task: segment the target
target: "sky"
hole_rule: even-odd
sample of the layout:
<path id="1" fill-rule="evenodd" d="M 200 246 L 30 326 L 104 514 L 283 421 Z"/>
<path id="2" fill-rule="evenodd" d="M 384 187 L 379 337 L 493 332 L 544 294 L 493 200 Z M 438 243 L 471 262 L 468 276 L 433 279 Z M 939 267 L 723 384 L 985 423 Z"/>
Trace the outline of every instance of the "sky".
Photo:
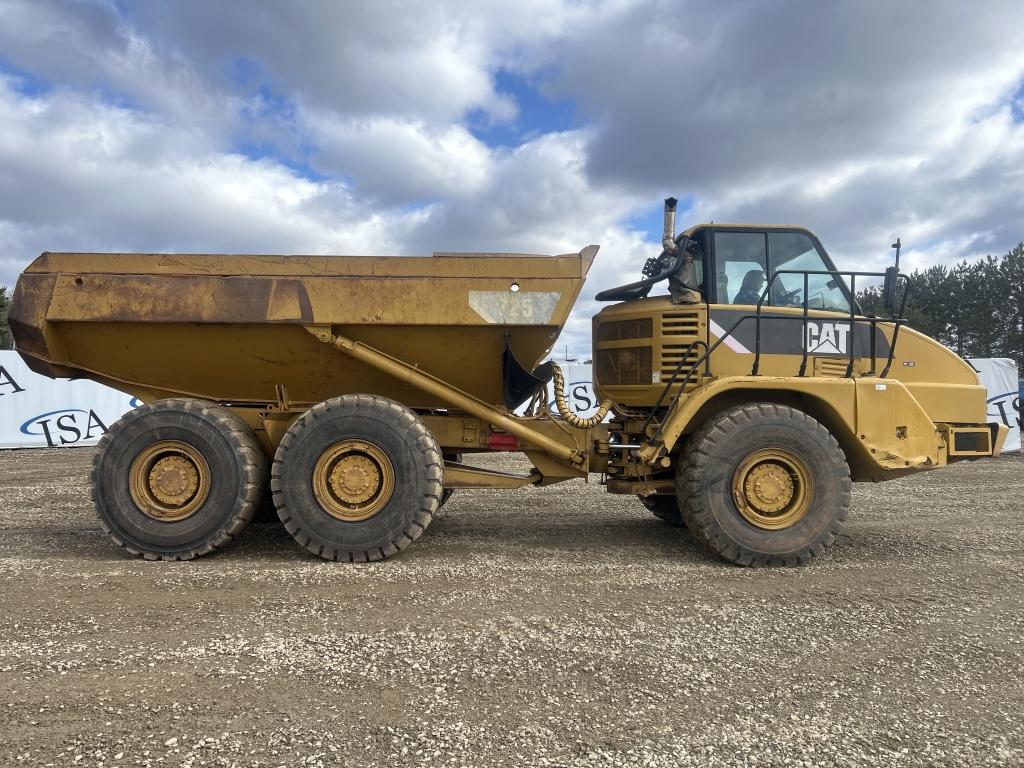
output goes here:
<path id="1" fill-rule="evenodd" d="M 907 269 L 1004 253 L 1024 238 L 1024 8 L 1020 0 L 902 2 L 787 0 L 652 0 L 465 2 L 193 0 L 0 0 L 0 284 L 12 285 L 21 269 L 43 250 L 408 255 L 457 250 L 555 254 L 602 246 L 588 283 L 558 347 L 585 356 L 597 290 L 636 279 L 645 259 L 659 254 L 662 198 L 680 198 L 679 229 L 703 221 L 801 224 L 817 232 L 840 269 L 881 269 L 891 261 L 890 242 L 901 236 Z"/>

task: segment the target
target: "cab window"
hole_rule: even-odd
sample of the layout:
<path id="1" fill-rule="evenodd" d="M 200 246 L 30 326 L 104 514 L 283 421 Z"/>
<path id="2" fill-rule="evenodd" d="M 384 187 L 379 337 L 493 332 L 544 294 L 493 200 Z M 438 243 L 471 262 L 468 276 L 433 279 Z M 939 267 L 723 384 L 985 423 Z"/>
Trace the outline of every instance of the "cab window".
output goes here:
<path id="1" fill-rule="evenodd" d="M 714 234 L 715 275 L 718 303 L 756 305 L 760 294 L 764 287 L 767 270 L 766 243 L 764 233 L 719 231 Z"/>
<path id="2" fill-rule="evenodd" d="M 825 271 L 829 269 L 810 237 L 801 232 L 778 232 L 768 234 L 768 245 L 770 264 L 773 271 L 788 270 Z M 809 308 L 847 312 L 851 311 L 849 301 L 837 277 L 829 275 L 812 275 L 807 276 L 807 303 Z M 777 277 L 772 289 L 771 303 L 776 306 L 802 306 L 804 301 L 803 274 L 782 274 Z"/>

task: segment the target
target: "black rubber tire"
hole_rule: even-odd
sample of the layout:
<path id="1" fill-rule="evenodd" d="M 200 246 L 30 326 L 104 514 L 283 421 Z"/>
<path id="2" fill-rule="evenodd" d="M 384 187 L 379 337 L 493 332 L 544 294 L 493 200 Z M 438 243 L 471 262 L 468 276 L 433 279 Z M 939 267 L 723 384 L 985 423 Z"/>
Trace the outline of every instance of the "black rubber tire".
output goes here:
<path id="1" fill-rule="evenodd" d="M 645 497 L 638 497 L 643 505 L 657 517 L 669 525 L 676 527 L 686 527 L 682 516 L 682 512 L 680 508 L 675 495 L 669 494 L 656 494 Z"/>
<path id="2" fill-rule="evenodd" d="M 92 498 L 102 526 L 118 546 L 149 560 L 188 560 L 210 553 L 231 543 L 251 521 L 267 478 L 267 461 L 251 428 L 230 409 L 207 401 L 176 397 L 144 405 L 128 413 L 114 423 L 98 444 L 90 477 Z M 143 449 L 161 440 L 176 440 L 187 443 L 199 451 L 209 465 L 211 484 L 208 498 L 191 516 L 179 521 L 161 521 L 144 514 L 134 502 L 129 487 L 129 473 L 133 461 Z"/>
<path id="3" fill-rule="evenodd" d="M 731 408 L 715 416 L 689 439 L 681 455 L 676 478 L 677 493 L 683 500 L 683 518 L 696 539 L 709 549 L 728 561 L 745 566 L 796 565 L 820 554 L 834 542 L 849 511 L 851 482 L 849 469 L 844 453 L 831 433 L 815 419 L 791 407 L 767 403 L 754 403 Z M 740 463 L 756 449 L 782 447 L 799 455 L 812 476 L 815 488 L 811 505 L 804 517 L 789 528 L 768 531 L 744 519 L 732 497 L 732 477 Z"/>
<path id="4" fill-rule="evenodd" d="M 443 458 L 445 462 L 451 461 L 461 463 L 463 459 L 463 453 L 445 452 L 443 454 Z M 456 489 L 446 488 L 443 491 L 441 499 L 439 504 L 439 508 L 445 505 L 455 493 Z"/>
<path id="5" fill-rule="evenodd" d="M 367 395 L 348 395 L 330 399 L 313 407 L 291 425 L 277 449 L 271 472 L 271 488 L 279 517 L 295 540 L 308 551 L 324 559 L 353 562 L 377 561 L 392 556 L 419 538 L 432 521 L 442 496 L 443 458 L 436 440 L 420 419 L 408 408 L 385 398 Z M 374 516 L 362 521 L 348 521 L 329 515 L 315 497 L 311 480 L 317 459 L 330 445 L 349 438 L 361 439 L 372 443 L 385 453 L 393 466 L 395 481 L 391 499 Z"/>

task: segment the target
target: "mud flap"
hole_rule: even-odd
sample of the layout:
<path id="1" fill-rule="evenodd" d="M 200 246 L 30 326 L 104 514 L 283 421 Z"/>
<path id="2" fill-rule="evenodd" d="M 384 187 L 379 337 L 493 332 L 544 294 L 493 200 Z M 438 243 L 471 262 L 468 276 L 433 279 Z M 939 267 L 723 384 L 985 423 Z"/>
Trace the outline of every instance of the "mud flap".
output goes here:
<path id="1" fill-rule="evenodd" d="M 508 334 L 505 338 L 505 346 L 502 356 L 503 385 L 504 403 L 509 410 L 513 410 L 542 389 L 553 377 L 552 363 L 549 361 L 539 366 L 532 372 L 528 371 L 516 358 L 510 347 Z"/>

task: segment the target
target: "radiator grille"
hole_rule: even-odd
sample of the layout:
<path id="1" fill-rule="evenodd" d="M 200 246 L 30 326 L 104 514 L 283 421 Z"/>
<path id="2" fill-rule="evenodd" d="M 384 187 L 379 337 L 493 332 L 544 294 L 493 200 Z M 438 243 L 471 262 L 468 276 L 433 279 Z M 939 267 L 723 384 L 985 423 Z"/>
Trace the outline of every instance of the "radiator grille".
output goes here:
<path id="1" fill-rule="evenodd" d="M 653 320 L 649 317 L 601 323 L 598 327 L 597 334 L 597 342 L 639 339 L 650 339 L 653 334 Z"/>
<path id="2" fill-rule="evenodd" d="M 650 347 L 631 347 L 627 348 L 597 350 L 596 357 L 596 380 L 602 385 L 612 386 L 619 385 L 650 385 L 652 381 L 652 351 Z"/>

